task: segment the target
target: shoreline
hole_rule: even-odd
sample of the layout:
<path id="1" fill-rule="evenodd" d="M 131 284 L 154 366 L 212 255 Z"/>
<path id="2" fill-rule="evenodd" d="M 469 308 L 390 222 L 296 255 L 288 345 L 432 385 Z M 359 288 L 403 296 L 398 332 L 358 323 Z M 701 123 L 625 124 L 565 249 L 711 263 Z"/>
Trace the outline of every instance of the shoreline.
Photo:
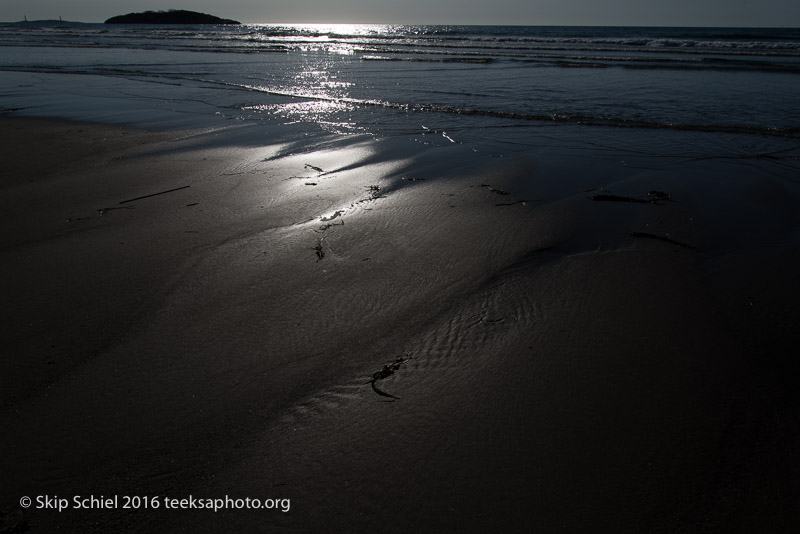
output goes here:
<path id="1" fill-rule="evenodd" d="M 124 128 L 34 119 L 0 118 L 4 162 L 11 164 L 11 183 L 2 183 L 4 323 L 7 327 L 0 422 L 12 437 L 0 446 L 1 470 L 9 475 L 0 496 L 0 511 L 32 529 L 79 531 L 94 523 L 133 533 L 174 526 L 212 532 L 226 525 L 304 530 L 523 529 L 533 523 L 545 531 L 603 526 L 623 531 L 766 530 L 800 525 L 794 502 L 798 412 L 792 377 L 798 367 L 784 350 L 798 340 L 791 327 L 800 319 L 788 284 L 797 270 L 797 184 L 774 177 L 767 163 L 651 161 L 645 169 L 624 168 L 611 154 L 603 158 L 526 155 L 500 160 L 475 156 L 466 146 L 436 147 L 366 137 L 258 138 L 259 124 L 220 130 L 150 133 Z M 14 507 L 20 496 L 47 494 L 290 498 L 290 513 L 151 511 L 144 515 L 109 509 L 67 514 Z M 594 202 L 598 193 L 645 199 L 651 190 L 670 193 L 669 202 Z M 630 235 L 635 232 L 668 237 L 697 249 Z"/>

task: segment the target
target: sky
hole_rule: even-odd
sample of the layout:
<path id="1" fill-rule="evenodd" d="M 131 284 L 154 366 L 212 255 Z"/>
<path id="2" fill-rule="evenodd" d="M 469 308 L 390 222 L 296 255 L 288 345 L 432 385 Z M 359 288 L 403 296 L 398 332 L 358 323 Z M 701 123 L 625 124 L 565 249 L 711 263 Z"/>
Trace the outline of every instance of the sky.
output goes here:
<path id="1" fill-rule="evenodd" d="M 203 12 L 248 23 L 387 23 L 410 24 L 508 24 L 531 25 L 641 25 L 664 26 L 765 26 L 800 27 L 800 1 L 796 0 L 225 0 L 49 0 L 1 0 L 0 5 L 0 21 L 19 21 L 26 15 L 29 20 L 62 18 L 69 21 L 99 22 L 116 15 L 147 10 L 186 9 Z"/>

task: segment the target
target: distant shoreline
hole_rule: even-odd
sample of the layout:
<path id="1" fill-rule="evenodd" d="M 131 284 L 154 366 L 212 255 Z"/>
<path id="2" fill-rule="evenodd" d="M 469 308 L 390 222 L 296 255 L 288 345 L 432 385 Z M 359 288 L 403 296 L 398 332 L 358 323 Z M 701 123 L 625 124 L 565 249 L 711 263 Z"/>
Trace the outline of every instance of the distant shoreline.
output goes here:
<path id="1" fill-rule="evenodd" d="M 204 13 L 185 10 L 171 10 L 167 11 L 148 11 L 136 13 L 130 13 L 112 17 L 106 20 L 104 24 L 212 24 L 240 25 L 240 22 L 230 19 L 225 19 Z"/>
<path id="2" fill-rule="evenodd" d="M 689 25 L 621 25 L 547 24 L 465 24 L 443 23 L 402 23 L 401 26 L 418 26 L 435 27 L 439 26 L 482 27 L 573 28 L 611 28 L 628 29 L 632 28 L 666 30 L 673 29 L 712 30 L 799 30 L 800 26 L 783 25 L 769 26 L 741 26 L 731 25 L 727 26 Z M 314 26 L 318 25 L 327 26 L 377 26 L 396 23 L 382 22 L 325 23 L 321 22 L 251 21 L 242 22 L 233 20 L 225 24 L 244 25 L 293 26 Z M 31 19 L 33 20 L 0 21 L 0 24 L 41 24 L 45 23 L 82 24 L 107 24 L 109 19 L 102 21 L 62 20 L 56 19 Z M 211 24 L 222 24 L 215 22 Z"/>

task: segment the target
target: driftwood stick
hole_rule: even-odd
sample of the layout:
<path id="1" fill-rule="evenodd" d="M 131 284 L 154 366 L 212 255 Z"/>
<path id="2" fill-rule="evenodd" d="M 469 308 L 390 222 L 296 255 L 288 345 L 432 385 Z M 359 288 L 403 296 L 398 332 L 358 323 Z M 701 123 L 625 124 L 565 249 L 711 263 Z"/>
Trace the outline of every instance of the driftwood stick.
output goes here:
<path id="1" fill-rule="evenodd" d="M 189 185 L 184 186 L 159 192 L 146 195 L 130 199 L 124 200 L 119 202 L 119 204 L 123 204 L 143 199 L 168 193 L 188 188 L 191 186 Z"/>
<path id="2" fill-rule="evenodd" d="M 381 370 L 374 373 L 372 378 L 369 382 L 374 392 L 382 396 L 399 400 L 400 398 L 379 389 L 375 384 L 376 381 L 384 379 L 392 375 L 399 370 L 403 363 L 412 358 L 410 356 L 406 358 L 397 358 L 394 362 L 385 365 Z"/>
<path id="3" fill-rule="evenodd" d="M 375 380 L 370 381 L 373 391 L 379 395 L 390 398 L 399 400 L 400 398 L 398 397 L 381 390 L 375 385 Z"/>
<path id="4" fill-rule="evenodd" d="M 619 202 L 642 203 L 652 203 L 652 200 L 646 200 L 633 197 L 616 195 L 610 194 L 598 194 L 600 195 L 595 195 L 589 198 L 595 201 L 612 201 Z"/>
<path id="5" fill-rule="evenodd" d="M 632 237 L 656 239 L 662 241 L 698 252 L 700 252 L 700 249 L 692 245 L 677 241 L 669 237 L 650 233 L 642 232 L 631 232 L 630 234 Z"/>

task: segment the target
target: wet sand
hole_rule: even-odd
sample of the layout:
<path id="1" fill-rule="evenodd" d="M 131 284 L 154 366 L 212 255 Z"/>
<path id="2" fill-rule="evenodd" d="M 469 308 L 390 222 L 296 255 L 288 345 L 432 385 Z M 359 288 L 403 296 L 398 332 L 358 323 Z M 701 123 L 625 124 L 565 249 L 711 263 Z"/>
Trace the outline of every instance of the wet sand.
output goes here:
<path id="1" fill-rule="evenodd" d="M 495 160 L 478 157 L 462 146 L 421 149 L 416 144 L 357 137 L 251 143 L 254 125 L 220 131 L 155 133 L 79 123 L 3 118 L 0 123 L 3 175 L 0 190 L 3 355 L 0 359 L 0 455 L 2 528 L 47 532 L 123 531 L 400 532 L 448 531 L 787 532 L 800 528 L 798 393 L 796 385 L 798 226 L 796 171 L 778 169 L 766 161 L 650 161 L 640 169 L 620 165 L 611 154 L 601 159 L 542 155 Z M 290 510 L 67 509 L 37 509 L 35 497 L 121 496 L 290 499 Z M 20 510 L 20 497 L 34 497 L 34 507 Z M 647 202 L 591 198 L 611 194 Z"/>

